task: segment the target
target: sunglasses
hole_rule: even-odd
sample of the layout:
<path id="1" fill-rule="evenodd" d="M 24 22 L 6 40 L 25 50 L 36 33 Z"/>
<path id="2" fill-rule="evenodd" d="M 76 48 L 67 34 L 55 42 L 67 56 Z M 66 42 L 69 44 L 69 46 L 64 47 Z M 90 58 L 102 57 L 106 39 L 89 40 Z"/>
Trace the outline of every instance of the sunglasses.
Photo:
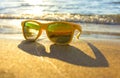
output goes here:
<path id="1" fill-rule="evenodd" d="M 77 36 L 76 36 L 78 39 L 82 31 L 81 28 L 81 26 L 77 24 L 69 22 L 55 22 L 45 23 L 41 23 L 37 21 L 33 20 L 26 20 L 28 21 L 24 21 L 21 23 L 22 27 L 23 34 L 25 39 L 30 41 L 34 41 L 41 35 L 42 31 L 42 30 L 46 30 L 46 33 L 49 39 L 53 42 L 57 44 L 67 44 L 71 42 L 74 34 L 74 31 L 77 29 L 79 32 Z"/>

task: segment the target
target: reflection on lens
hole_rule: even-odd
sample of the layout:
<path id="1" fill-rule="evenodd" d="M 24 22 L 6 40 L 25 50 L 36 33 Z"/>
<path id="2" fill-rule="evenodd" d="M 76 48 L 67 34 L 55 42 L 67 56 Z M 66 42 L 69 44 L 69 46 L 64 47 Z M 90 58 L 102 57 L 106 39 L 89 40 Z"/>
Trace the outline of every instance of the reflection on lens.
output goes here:
<path id="1" fill-rule="evenodd" d="M 56 24 L 52 24 L 48 26 L 48 36 L 50 39 L 51 40 L 54 42 L 58 43 L 62 43 L 60 44 L 65 43 L 66 43 L 70 41 L 72 36 L 72 31 L 73 33 L 72 28 L 73 30 L 72 26 L 69 25 L 64 23 L 54 23 Z"/>
<path id="2" fill-rule="evenodd" d="M 24 26 L 24 33 L 27 39 L 32 40 L 36 39 L 36 38 L 38 35 L 40 28 L 39 24 L 35 22 L 26 22 Z"/>

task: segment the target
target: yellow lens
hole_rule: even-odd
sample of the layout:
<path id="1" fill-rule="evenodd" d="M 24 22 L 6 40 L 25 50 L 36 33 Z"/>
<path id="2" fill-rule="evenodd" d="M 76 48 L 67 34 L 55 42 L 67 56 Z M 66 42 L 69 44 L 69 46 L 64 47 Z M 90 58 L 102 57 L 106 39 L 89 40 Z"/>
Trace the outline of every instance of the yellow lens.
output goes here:
<path id="1" fill-rule="evenodd" d="M 54 23 L 49 25 L 47 30 L 47 34 L 51 41 L 52 41 L 56 43 L 62 44 L 67 43 L 71 40 L 73 33 L 73 27 L 68 24 L 64 23 Z"/>
<path id="2" fill-rule="evenodd" d="M 23 27 L 25 37 L 27 38 L 25 39 L 31 40 L 35 40 L 37 37 L 39 33 L 40 27 L 40 25 L 38 23 L 34 22 L 25 22 L 24 25 L 24 29 Z"/>

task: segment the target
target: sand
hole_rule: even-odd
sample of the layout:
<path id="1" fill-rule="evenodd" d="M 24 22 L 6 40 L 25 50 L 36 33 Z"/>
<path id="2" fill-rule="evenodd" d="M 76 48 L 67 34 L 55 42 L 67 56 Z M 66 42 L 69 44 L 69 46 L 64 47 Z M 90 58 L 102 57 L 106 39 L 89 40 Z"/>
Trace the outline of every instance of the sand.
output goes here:
<path id="1" fill-rule="evenodd" d="M 41 39 L 35 42 L 28 42 L 24 40 L 6 39 L 0 39 L 0 78 L 120 78 L 120 60 L 119 62 L 120 56 L 120 50 L 119 45 L 120 47 L 120 41 L 118 40 L 101 40 L 91 39 L 87 40 L 87 39 L 74 40 L 68 45 L 63 46 L 54 44 L 48 40 L 46 39 Z"/>

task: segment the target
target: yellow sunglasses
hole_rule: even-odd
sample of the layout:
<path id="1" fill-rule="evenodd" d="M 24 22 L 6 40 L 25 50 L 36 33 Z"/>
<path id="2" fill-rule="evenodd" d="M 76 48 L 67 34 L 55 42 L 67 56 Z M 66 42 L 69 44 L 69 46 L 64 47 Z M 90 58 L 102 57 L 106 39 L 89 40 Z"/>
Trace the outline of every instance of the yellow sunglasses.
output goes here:
<path id="1" fill-rule="evenodd" d="M 82 31 L 81 28 L 81 26 L 77 24 L 69 22 L 55 22 L 45 23 L 41 23 L 37 21 L 33 20 L 26 20 L 28 21 L 24 21 L 21 23 L 22 27 L 23 34 L 26 40 L 33 41 L 34 41 L 41 35 L 42 31 L 42 30 L 46 30 L 47 35 L 49 39 L 53 42 L 57 44 L 64 44 L 62 45 L 70 43 L 73 37 L 73 36 L 75 29 L 79 30 L 79 32 L 77 36 L 78 39 Z"/>

